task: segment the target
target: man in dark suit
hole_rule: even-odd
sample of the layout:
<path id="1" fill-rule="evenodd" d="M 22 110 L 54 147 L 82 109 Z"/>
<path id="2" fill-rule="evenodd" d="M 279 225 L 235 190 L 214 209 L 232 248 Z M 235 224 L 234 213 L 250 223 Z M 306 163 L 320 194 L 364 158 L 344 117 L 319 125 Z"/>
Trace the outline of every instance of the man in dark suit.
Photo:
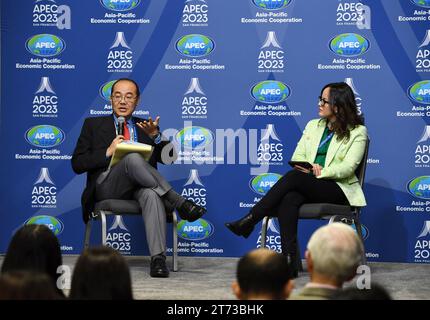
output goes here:
<path id="1" fill-rule="evenodd" d="M 176 160 L 176 153 L 172 144 L 163 138 L 158 127 L 159 116 L 153 121 L 150 116 L 147 121 L 131 116 L 139 102 L 140 92 L 137 83 L 130 79 L 123 78 L 116 81 L 112 87 L 111 97 L 113 114 L 109 116 L 88 118 L 84 122 L 77 144 L 72 157 L 72 168 L 78 174 L 87 172 L 87 184 L 82 196 L 83 220 L 87 222 L 96 202 L 107 199 L 134 199 L 138 201 L 142 210 L 149 249 L 151 256 L 151 268 L 150 273 L 152 277 L 168 277 L 169 273 L 165 263 L 166 241 L 166 207 L 176 208 L 181 218 L 190 221 L 195 221 L 205 213 L 205 209 L 184 198 L 173 190 L 171 186 L 157 170 L 157 163 L 170 164 Z M 125 140 L 129 140 L 152 145 L 154 149 L 150 159 L 146 162 L 138 153 L 130 153 L 114 166 L 109 168 L 110 161 L 118 144 Z M 120 123 L 125 118 L 124 124 Z"/>

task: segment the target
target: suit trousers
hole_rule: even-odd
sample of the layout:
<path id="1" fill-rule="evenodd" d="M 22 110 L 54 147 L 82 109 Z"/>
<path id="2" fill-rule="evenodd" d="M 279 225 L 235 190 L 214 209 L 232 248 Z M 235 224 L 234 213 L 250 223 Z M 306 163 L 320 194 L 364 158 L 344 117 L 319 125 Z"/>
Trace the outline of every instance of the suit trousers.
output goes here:
<path id="1" fill-rule="evenodd" d="M 147 240 L 149 249 L 151 256 L 159 254 L 164 254 L 166 250 L 166 208 L 169 204 L 161 197 L 173 188 L 161 175 L 156 169 L 149 164 L 137 153 L 130 153 L 112 168 L 102 173 L 97 180 L 96 187 L 96 197 L 97 201 L 108 199 L 134 199 L 138 201 L 140 206 L 144 221 Z"/>
<path id="2" fill-rule="evenodd" d="M 296 254 L 297 240 L 297 230 L 300 206 L 305 203 L 320 203 L 349 204 L 342 190 L 334 180 L 322 179 L 317 179 L 314 175 L 305 173 L 295 169 L 286 173 L 250 211 L 256 219 L 260 220 L 266 216 L 277 217 L 280 226 L 282 254 Z"/>

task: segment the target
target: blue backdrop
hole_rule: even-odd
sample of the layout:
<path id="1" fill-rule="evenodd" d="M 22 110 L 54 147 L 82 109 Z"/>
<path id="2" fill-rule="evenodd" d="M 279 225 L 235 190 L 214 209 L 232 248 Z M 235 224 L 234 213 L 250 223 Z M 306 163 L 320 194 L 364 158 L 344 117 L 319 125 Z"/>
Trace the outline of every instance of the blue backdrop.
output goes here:
<path id="1" fill-rule="evenodd" d="M 143 95 L 136 113 L 140 117 L 161 116 L 160 126 L 181 151 L 177 164 L 159 168 L 177 191 L 207 207 L 209 213 L 202 219 L 193 223 L 181 222 L 178 227 L 181 254 L 200 256 L 240 256 L 260 243 L 259 232 L 255 231 L 247 241 L 232 234 L 222 224 L 243 215 L 289 167 L 288 163 L 306 122 L 318 116 L 317 100 L 321 87 L 330 82 L 347 81 L 353 88 L 361 111 L 365 117 L 371 143 L 364 189 L 368 205 L 362 212 L 367 256 L 370 261 L 430 262 L 430 178 L 428 174 L 430 159 L 429 137 L 430 93 L 430 0 L 380 0 L 359 2 L 346 0 L 188 0 L 93 0 L 89 1 L 45 0 L 19 2 L 1 0 L 1 116 L 2 156 L 1 171 L 0 252 L 4 253 L 13 233 L 25 223 L 45 223 L 57 234 L 65 254 L 78 254 L 82 250 L 84 230 L 80 209 L 80 198 L 85 182 L 85 175 L 75 176 L 69 162 L 84 118 L 112 113 L 108 99 L 111 82 L 121 77 L 132 77 L 140 84 Z M 141 217 L 109 220 L 109 244 L 125 254 L 148 254 Z M 299 226 L 300 242 L 303 251 L 310 234 L 323 222 L 301 221 Z M 280 251 L 279 228 L 275 222 L 270 225 L 267 246 Z"/>

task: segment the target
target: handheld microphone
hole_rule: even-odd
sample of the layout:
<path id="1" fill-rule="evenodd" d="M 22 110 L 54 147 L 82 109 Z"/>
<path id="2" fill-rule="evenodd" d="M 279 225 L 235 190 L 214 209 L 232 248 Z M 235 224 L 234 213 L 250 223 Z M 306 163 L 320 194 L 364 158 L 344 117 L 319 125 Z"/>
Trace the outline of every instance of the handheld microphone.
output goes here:
<path id="1" fill-rule="evenodd" d="M 119 116 L 121 117 L 118 117 L 118 135 L 122 135 L 124 134 L 124 130 L 125 118 L 123 116 Z"/>

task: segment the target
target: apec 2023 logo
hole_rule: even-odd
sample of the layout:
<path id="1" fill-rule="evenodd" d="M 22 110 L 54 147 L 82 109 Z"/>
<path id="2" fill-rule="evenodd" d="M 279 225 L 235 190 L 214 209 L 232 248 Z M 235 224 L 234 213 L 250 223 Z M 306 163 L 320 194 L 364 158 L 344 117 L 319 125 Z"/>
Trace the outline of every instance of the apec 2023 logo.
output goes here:
<path id="1" fill-rule="evenodd" d="M 179 237 L 185 240 L 200 241 L 209 238 L 213 234 L 214 230 L 214 226 L 208 221 L 201 218 L 193 222 L 189 222 L 185 220 L 181 220 L 178 224 L 177 228 L 177 232 Z"/>
<path id="2" fill-rule="evenodd" d="M 422 199 L 429 200 L 430 198 L 430 176 L 421 176 L 411 180 L 407 185 L 407 189 L 409 193 L 415 197 Z"/>
<path id="3" fill-rule="evenodd" d="M 32 37 L 26 41 L 26 49 L 32 54 L 41 57 L 50 57 L 57 56 L 65 50 L 66 45 L 63 39 L 57 36 L 50 34 L 39 34 Z"/>
<path id="4" fill-rule="evenodd" d="M 280 174 L 272 173 L 263 173 L 251 179 L 250 184 L 250 188 L 256 193 L 260 195 L 265 195 L 276 182 L 282 177 Z"/>
<path id="5" fill-rule="evenodd" d="M 290 88 L 283 82 L 271 80 L 266 80 L 268 81 L 263 81 L 253 86 L 251 90 L 251 94 L 254 99 L 259 102 L 266 103 L 280 103 L 286 100 L 290 96 L 291 92 Z"/>
<path id="6" fill-rule="evenodd" d="M 415 5 L 425 8 L 430 8 L 430 0 L 411 0 Z"/>
<path id="7" fill-rule="evenodd" d="M 48 125 L 38 125 L 27 130 L 25 137 L 26 141 L 30 144 L 36 147 L 47 148 L 51 148 L 60 145 L 65 139 L 65 133 L 59 128 L 54 126 Z"/>
<path id="8" fill-rule="evenodd" d="M 117 80 L 113 80 L 103 84 L 100 89 L 100 94 L 103 99 L 110 102 L 110 99 L 112 87 L 113 85 Z"/>
<path id="9" fill-rule="evenodd" d="M 418 82 L 409 87 L 408 92 L 409 97 L 416 102 L 423 104 L 430 104 L 430 80 L 424 80 L 419 82 Z"/>
<path id="10" fill-rule="evenodd" d="M 207 56 L 214 50 L 215 46 L 215 42 L 210 38 L 206 36 L 198 34 L 191 34 L 181 37 L 176 43 L 176 50 L 181 54 L 188 57 L 194 58 Z"/>
<path id="11" fill-rule="evenodd" d="M 58 219 L 52 216 L 43 215 L 39 215 L 30 218 L 23 224 L 28 225 L 33 225 L 31 224 L 41 225 L 45 225 L 57 236 L 61 234 L 63 232 L 64 228 L 64 224 Z"/>
<path id="12" fill-rule="evenodd" d="M 197 126 L 191 126 L 184 128 L 176 134 L 176 141 L 183 146 L 188 149 L 202 149 L 210 145 L 214 140 L 214 136 L 212 132 L 208 129 L 203 127 Z"/>
<path id="13" fill-rule="evenodd" d="M 359 56 L 365 53 L 369 50 L 370 46 L 370 41 L 364 37 L 358 34 L 354 33 L 345 33 L 337 36 L 330 40 L 329 46 L 331 51 L 336 54 L 340 56 L 347 57 Z"/>
<path id="14" fill-rule="evenodd" d="M 264 10 L 278 10 L 282 9 L 286 7 L 290 4 L 291 0 L 252 0 L 253 4 L 257 7 Z"/>
<path id="15" fill-rule="evenodd" d="M 142 1 L 138 0 L 100 0 L 101 3 L 106 9 L 114 11 L 119 11 L 119 12 L 123 11 L 127 11 L 135 9 L 140 3 Z"/>

